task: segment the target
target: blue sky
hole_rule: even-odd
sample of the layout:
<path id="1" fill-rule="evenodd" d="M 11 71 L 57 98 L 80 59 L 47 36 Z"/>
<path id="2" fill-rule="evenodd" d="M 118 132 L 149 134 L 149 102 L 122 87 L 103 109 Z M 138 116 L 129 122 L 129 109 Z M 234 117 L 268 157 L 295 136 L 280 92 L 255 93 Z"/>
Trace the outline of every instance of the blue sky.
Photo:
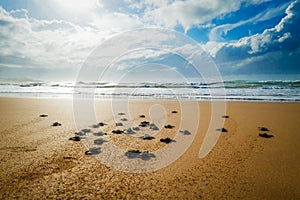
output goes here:
<path id="1" fill-rule="evenodd" d="M 212 58 L 223 75 L 270 74 L 300 74 L 300 0 L 240 0 L 187 0 L 183 1 L 163 0 L 144 0 L 140 1 L 128 0 L 123 1 L 115 0 L 51 0 L 47 1 L 33 0 L 0 0 L 0 78 L 7 78 L 74 79 L 87 57 L 103 42 L 115 35 L 127 31 L 150 27 L 156 27 L 169 29 L 177 31 L 195 40 Z M 183 70 L 184 62 L 180 62 L 171 55 L 152 53 L 151 62 L 160 60 L 163 64 L 167 63 L 172 67 Z M 148 63 L 149 56 L 128 56 L 138 63 Z M 157 36 L 158 44 L 164 40 Z"/>

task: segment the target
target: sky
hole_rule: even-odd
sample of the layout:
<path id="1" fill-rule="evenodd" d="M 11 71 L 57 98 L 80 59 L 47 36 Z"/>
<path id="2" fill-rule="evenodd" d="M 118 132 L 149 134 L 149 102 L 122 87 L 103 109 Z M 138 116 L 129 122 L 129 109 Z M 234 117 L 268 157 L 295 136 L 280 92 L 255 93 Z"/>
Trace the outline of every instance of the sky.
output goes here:
<path id="1" fill-rule="evenodd" d="M 23 78 L 69 80 L 75 79 L 88 57 L 105 42 L 122 33 L 151 27 L 174 31 L 193 40 L 196 44 L 178 46 L 180 52 L 185 50 L 184 54 L 192 54 L 194 49 L 201 48 L 213 61 L 222 75 L 289 74 L 300 74 L 300 0 L 186 0 L 182 1 L 164 0 L 67 0 L 0 0 L 0 78 Z M 161 75 L 166 69 L 165 65 L 181 74 L 185 70 L 186 62 L 173 53 L 163 50 L 155 51 L 149 50 L 136 50 L 120 57 L 111 66 L 112 74 L 119 73 L 123 74 L 131 70 L 131 77 L 139 73 L 143 73 L 149 68 L 133 70 L 129 67 L 140 65 L 149 67 L 150 63 L 156 63 L 152 70 L 156 71 Z M 152 47 L 162 47 L 168 41 L 171 45 L 169 33 L 161 34 L 153 32 L 151 36 L 156 40 Z M 129 43 L 134 39 L 122 42 Z M 192 72 L 183 76 L 191 76 Z"/>

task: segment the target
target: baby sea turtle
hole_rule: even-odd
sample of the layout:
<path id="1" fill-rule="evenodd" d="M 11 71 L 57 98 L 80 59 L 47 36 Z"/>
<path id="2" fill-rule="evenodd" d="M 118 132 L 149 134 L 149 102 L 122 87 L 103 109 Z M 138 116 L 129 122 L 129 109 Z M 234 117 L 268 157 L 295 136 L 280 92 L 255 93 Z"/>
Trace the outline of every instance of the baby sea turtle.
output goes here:
<path id="1" fill-rule="evenodd" d="M 106 124 L 102 122 L 99 122 L 98 125 L 101 126 L 105 126 Z"/>
<path id="2" fill-rule="evenodd" d="M 80 141 L 82 139 L 78 136 L 74 136 L 74 137 L 69 138 L 69 140 L 76 141 Z"/>
<path id="3" fill-rule="evenodd" d="M 259 127 L 257 128 L 261 131 L 270 131 L 268 128 L 264 127 Z"/>
<path id="4" fill-rule="evenodd" d="M 259 136 L 265 138 L 270 138 L 275 137 L 273 135 L 265 133 L 259 133 Z"/>
<path id="5" fill-rule="evenodd" d="M 139 126 L 141 127 L 145 127 L 149 125 L 151 123 L 147 121 L 142 121 L 142 123 L 141 121 Z"/>
<path id="6" fill-rule="evenodd" d="M 141 137 L 143 140 L 151 140 L 155 138 L 156 137 L 154 137 L 150 135 L 145 135 Z"/>
<path id="7" fill-rule="evenodd" d="M 128 129 L 124 131 L 124 133 L 129 134 L 134 134 L 135 133 L 132 128 L 128 128 Z"/>
<path id="8" fill-rule="evenodd" d="M 168 143 L 172 142 L 172 138 L 171 140 L 168 136 L 167 138 L 161 138 L 160 141 L 161 142 L 168 144 Z"/>
<path id="9" fill-rule="evenodd" d="M 55 122 L 51 125 L 54 126 L 60 126 L 62 125 L 58 122 Z"/>
<path id="10" fill-rule="evenodd" d="M 168 129 L 171 129 L 175 127 L 175 126 L 169 124 L 164 126 L 164 127 Z"/>
<path id="11" fill-rule="evenodd" d="M 218 128 L 220 129 L 216 129 L 216 131 L 223 132 L 228 132 L 227 129 L 223 128 Z"/>
<path id="12" fill-rule="evenodd" d="M 149 129 L 154 130 L 159 130 L 159 128 L 155 125 L 149 127 L 151 128 Z"/>
<path id="13" fill-rule="evenodd" d="M 140 129 L 138 126 L 136 127 L 131 128 L 135 131 L 139 131 Z"/>
<path id="14" fill-rule="evenodd" d="M 48 115 L 46 114 L 41 114 L 40 117 L 48 117 Z"/>
<path id="15" fill-rule="evenodd" d="M 180 131 L 180 133 L 182 133 L 184 135 L 191 135 L 191 132 L 187 130 L 183 130 L 185 131 Z"/>
<path id="16" fill-rule="evenodd" d="M 116 123 L 116 126 L 123 126 L 123 123 L 119 122 L 120 123 Z"/>
<path id="17" fill-rule="evenodd" d="M 116 129 L 118 130 L 113 130 L 112 133 L 117 134 L 121 134 L 125 132 L 122 130 Z"/>

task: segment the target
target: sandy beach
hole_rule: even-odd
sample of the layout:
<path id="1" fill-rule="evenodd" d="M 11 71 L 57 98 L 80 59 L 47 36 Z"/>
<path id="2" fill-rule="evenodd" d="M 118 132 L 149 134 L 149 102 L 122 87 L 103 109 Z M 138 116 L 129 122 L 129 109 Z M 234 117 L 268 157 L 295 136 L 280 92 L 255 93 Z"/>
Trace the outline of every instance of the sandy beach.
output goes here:
<path id="1" fill-rule="evenodd" d="M 0 145 L 0 199 L 160 199 L 300 199 L 300 131 L 300 103 L 239 102 L 226 102 L 227 109 L 224 127 L 227 131 L 222 133 L 216 145 L 210 153 L 202 159 L 199 158 L 199 151 L 212 119 L 210 102 L 196 102 L 201 114 L 194 121 L 198 126 L 190 147 L 181 157 L 166 167 L 153 172 L 143 173 L 131 173 L 118 170 L 103 164 L 93 155 L 85 155 L 86 147 L 82 141 L 78 142 L 69 140 L 78 131 L 74 117 L 72 99 L 9 98 L 0 98 L 0 132 L 1 136 Z M 111 101 L 100 100 L 95 103 L 97 121 L 105 123 L 103 127 L 89 127 L 94 134 L 94 138 L 99 138 L 97 145 L 104 149 L 101 145 L 108 140 L 123 150 L 136 149 L 143 151 L 153 152 L 168 145 L 159 141 L 160 138 L 174 138 L 176 133 L 182 130 L 178 127 L 182 119 L 180 104 L 176 101 L 167 101 L 133 100 L 128 103 L 129 111 L 125 110 L 123 117 L 118 110 L 112 111 Z M 112 134 L 111 130 L 122 129 L 114 124 L 120 122 L 137 124 L 144 120 L 150 122 L 157 118 L 158 133 L 153 140 L 144 140 L 124 134 Z M 166 117 L 160 121 L 159 116 L 155 116 L 155 109 L 164 110 Z M 275 136 L 271 138 L 259 137 L 260 132 Z M 266 127 L 270 131 L 260 131 L 258 127 Z M 175 127 L 171 129 L 164 128 L 167 123 Z M 55 122 L 59 122 L 62 126 L 51 126 Z M 40 117 L 41 114 L 47 114 L 47 117 Z"/>

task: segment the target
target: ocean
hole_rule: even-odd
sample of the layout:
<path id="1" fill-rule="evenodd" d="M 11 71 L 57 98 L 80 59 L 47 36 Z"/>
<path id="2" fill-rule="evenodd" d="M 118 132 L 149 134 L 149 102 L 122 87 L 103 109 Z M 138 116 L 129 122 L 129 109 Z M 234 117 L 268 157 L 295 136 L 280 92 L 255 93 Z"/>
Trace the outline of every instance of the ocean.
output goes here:
<path id="1" fill-rule="evenodd" d="M 261 77 L 257 76 L 251 78 L 247 77 L 225 77 L 223 82 L 212 82 L 190 81 L 178 83 L 174 82 L 148 83 L 133 83 L 89 82 L 62 82 L 40 81 L 25 79 L 0 79 L 0 97 L 25 97 L 48 98 L 64 98 L 83 97 L 93 97 L 96 99 L 120 98 L 125 99 L 137 99 L 188 100 L 206 101 L 211 100 L 242 101 L 293 102 L 300 102 L 300 75 L 294 75 L 292 76 L 275 76 Z"/>

